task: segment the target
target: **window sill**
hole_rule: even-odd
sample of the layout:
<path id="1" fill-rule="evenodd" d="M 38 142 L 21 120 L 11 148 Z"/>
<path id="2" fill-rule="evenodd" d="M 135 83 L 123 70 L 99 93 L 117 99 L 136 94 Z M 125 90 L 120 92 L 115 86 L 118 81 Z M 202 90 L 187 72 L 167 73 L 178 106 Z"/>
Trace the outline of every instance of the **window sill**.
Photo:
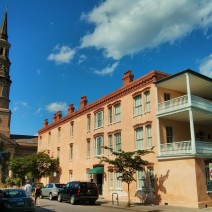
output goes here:
<path id="1" fill-rule="evenodd" d="M 135 115 L 134 113 L 133 118 L 140 117 L 143 115 L 142 112 L 141 114 L 140 114 Z"/>

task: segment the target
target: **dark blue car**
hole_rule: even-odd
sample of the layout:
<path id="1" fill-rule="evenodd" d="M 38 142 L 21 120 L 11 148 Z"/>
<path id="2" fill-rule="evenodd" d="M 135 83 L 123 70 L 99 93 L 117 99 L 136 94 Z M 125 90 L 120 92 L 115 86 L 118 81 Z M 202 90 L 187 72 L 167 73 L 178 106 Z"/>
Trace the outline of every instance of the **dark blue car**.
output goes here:
<path id="1" fill-rule="evenodd" d="M 22 189 L 4 188 L 6 189 L 1 188 L 3 189 L 0 189 L 0 211 L 2 212 L 13 211 L 15 212 L 20 211 L 24 211 L 34 212 L 35 210 L 35 206 L 34 201 L 31 197 L 27 197 L 24 190 Z"/>

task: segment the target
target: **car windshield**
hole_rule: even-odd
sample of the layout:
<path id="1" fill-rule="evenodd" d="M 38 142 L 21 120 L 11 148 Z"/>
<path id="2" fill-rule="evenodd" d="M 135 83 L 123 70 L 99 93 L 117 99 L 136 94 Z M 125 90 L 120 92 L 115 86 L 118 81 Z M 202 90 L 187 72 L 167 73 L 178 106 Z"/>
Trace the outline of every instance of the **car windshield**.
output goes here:
<path id="1" fill-rule="evenodd" d="M 64 184 L 56 184 L 54 185 L 58 188 L 62 188 L 66 185 Z"/>
<path id="2" fill-rule="evenodd" d="M 24 191 L 22 190 L 11 189 L 9 190 L 3 190 L 3 198 L 13 198 L 26 197 L 26 195 Z"/>

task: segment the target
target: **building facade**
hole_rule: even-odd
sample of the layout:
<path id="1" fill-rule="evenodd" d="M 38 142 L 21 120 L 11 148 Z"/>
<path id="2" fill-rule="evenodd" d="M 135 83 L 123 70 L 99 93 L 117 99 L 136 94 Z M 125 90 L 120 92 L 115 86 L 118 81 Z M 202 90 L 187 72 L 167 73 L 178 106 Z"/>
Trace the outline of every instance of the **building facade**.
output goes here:
<path id="1" fill-rule="evenodd" d="M 55 182 L 66 183 L 73 180 L 88 180 L 92 179 L 98 184 L 99 193 L 110 200 L 113 193 L 118 193 L 119 199 L 127 200 L 127 185 L 117 178 L 121 174 L 113 172 L 114 168 L 106 164 L 101 164 L 97 156 L 112 157 L 109 151 L 105 150 L 101 146 L 107 146 L 112 148 L 116 151 L 122 150 L 127 151 L 132 151 L 140 149 L 148 149 L 154 147 L 154 153 L 146 155 L 144 159 L 150 163 L 135 175 L 137 181 L 130 184 L 131 194 L 131 200 L 136 201 L 152 202 L 159 204 L 175 205 L 200 208 L 212 206 L 212 186 L 209 173 L 212 156 L 212 140 L 211 136 L 212 128 L 212 79 L 190 70 L 186 70 L 175 75 L 171 75 L 157 71 L 153 71 L 135 80 L 131 71 L 127 71 L 122 78 L 123 86 L 119 89 L 89 104 L 86 96 L 81 97 L 79 110 L 75 110 L 74 104 L 70 104 L 67 115 L 63 117 L 60 111 L 53 115 L 53 122 L 49 125 L 48 120 L 44 120 L 43 128 L 39 130 L 38 143 L 38 151 L 45 151 L 51 156 L 59 158 L 61 169 L 51 177 L 42 179 L 42 183 Z"/>

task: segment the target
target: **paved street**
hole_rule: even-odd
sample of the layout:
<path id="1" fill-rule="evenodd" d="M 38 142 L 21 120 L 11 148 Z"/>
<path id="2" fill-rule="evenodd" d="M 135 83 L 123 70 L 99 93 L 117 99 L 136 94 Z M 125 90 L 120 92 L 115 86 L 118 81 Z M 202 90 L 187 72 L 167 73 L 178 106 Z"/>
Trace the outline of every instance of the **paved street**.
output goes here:
<path id="1" fill-rule="evenodd" d="M 56 200 L 51 201 L 47 199 L 41 199 L 40 204 L 41 202 L 41 206 L 36 206 L 36 212 L 51 212 L 49 211 L 56 212 L 71 212 L 69 211 L 76 212 L 99 212 L 97 211 L 106 212 L 111 212 L 111 207 L 106 207 L 99 205 L 101 204 L 91 205 L 84 203 L 77 205 L 72 205 L 68 202 L 59 202 Z M 126 212 L 126 210 L 119 208 L 115 208 L 114 210 L 118 212 L 122 212 L 124 211 Z"/>
<path id="2" fill-rule="evenodd" d="M 176 207 L 161 205 L 150 205 L 146 206 L 139 204 L 133 204 L 131 208 L 126 207 L 126 203 L 120 203 L 119 205 L 115 204 L 113 205 L 110 201 L 102 200 L 98 200 L 96 205 L 91 205 L 84 203 L 77 205 L 71 205 L 71 204 L 67 202 L 63 202 L 61 203 L 56 200 L 51 201 L 47 199 L 41 199 L 41 206 L 36 206 L 36 212 L 71 212 L 69 211 L 76 212 L 100 212 L 98 211 L 104 212 L 108 212 L 115 211 L 119 212 L 134 211 L 151 212 L 155 211 L 160 212 L 205 212 L 212 211 L 212 208 L 196 209 L 188 208 Z"/>

